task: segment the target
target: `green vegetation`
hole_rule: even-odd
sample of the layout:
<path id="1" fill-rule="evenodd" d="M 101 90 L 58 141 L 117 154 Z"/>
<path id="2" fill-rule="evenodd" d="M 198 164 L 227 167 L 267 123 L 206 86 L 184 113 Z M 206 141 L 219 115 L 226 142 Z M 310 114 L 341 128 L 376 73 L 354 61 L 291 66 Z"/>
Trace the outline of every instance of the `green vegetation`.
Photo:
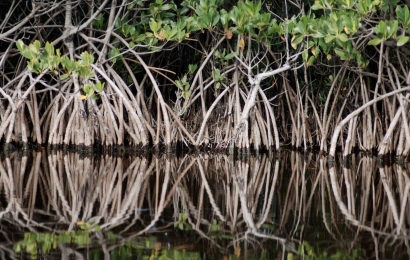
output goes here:
<path id="1" fill-rule="evenodd" d="M 62 234 L 50 233 L 25 233 L 24 240 L 14 245 L 14 251 L 17 253 L 24 251 L 30 254 L 33 259 L 37 259 L 40 251 L 46 254 L 50 253 L 52 250 L 56 250 L 60 244 L 74 244 L 83 247 L 90 244 L 91 240 L 90 236 L 90 232 L 86 231 L 69 231 L 65 232 L 62 232 Z"/>
<path id="2" fill-rule="evenodd" d="M 71 60 L 66 56 L 62 57 L 59 49 L 55 50 L 53 45 L 48 42 L 47 41 L 43 51 L 41 53 L 41 43 L 37 40 L 28 46 L 25 45 L 22 40 L 18 40 L 16 45 L 21 54 L 27 59 L 27 66 L 29 70 L 37 74 L 43 73 L 47 70 L 61 77 L 60 80 L 64 80 L 71 76 L 78 77 L 87 83 L 83 85 L 82 89 L 86 96 L 81 96 L 81 99 L 88 98 L 98 99 L 95 93 L 103 92 L 104 84 L 99 81 L 95 83 L 90 82 L 91 78 L 95 77 L 91 67 L 95 58 L 86 51 L 81 54 L 81 58 L 79 61 Z M 61 64 L 63 74 L 60 73 L 59 67 Z"/>
<path id="3" fill-rule="evenodd" d="M 313 259 L 317 260 L 338 259 L 360 259 L 363 254 L 363 250 L 359 248 L 353 249 L 352 252 L 347 252 L 343 249 L 338 249 L 333 253 L 329 253 L 325 251 L 323 252 L 315 252 L 315 249 L 307 242 L 303 242 L 303 243 L 299 245 L 298 250 L 299 255 L 297 255 L 290 253 L 288 254 L 287 259 L 306 259 L 308 260 Z"/>

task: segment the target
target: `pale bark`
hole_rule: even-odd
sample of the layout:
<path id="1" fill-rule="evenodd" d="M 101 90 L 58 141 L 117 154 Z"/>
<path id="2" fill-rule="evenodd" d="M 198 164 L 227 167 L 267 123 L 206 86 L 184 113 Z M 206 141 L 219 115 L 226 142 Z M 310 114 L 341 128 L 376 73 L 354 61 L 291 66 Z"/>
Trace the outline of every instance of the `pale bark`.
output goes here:
<path id="1" fill-rule="evenodd" d="M 410 87 L 403 87 L 403 88 L 390 92 L 370 101 L 359 108 L 355 110 L 347 116 L 339 123 L 335 129 L 331 140 L 331 144 L 329 152 L 329 155 L 333 157 L 335 156 L 337 141 L 339 137 L 339 135 L 345 124 L 351 120 L 353 118 L 358 115 L 367 108 L 377 102 L 393 95 L 406 91 L 410 90 Z"/>

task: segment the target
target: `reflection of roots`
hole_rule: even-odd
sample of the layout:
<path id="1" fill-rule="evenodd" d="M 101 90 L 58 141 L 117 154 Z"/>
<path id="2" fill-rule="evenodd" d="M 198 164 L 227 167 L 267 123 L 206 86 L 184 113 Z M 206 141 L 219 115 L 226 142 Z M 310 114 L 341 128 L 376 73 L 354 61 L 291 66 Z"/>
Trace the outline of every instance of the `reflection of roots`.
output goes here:
<path id="1" fill-rule="evenodd" d="M 379 169 L 381 178 L 376 178 L 367 169 L 377 169 L 377 159 L 368 157 L 362 158 L 352 157 L 349 169 L 343 168 L 337 157 L 331 170 L 327 168 L 326 157 L 314 158 L 312 154 L 282 153 L 280 160 L 273 161 L 264 155 L 249 157 L 245 160 L 235 160 L 225 155 L 206 154 L 201 157 L 189 155 L 182 158 L 166 156 L 154 158 L 121 158 L 115 157 L 85 158 L 75 153 L 59 153 L 53 154 L 35 153 L 22 157 L 12 155 L 0 160 L 0 183 L 5 195 L 2 201 L 7 207 L 0 212 L 0 221 L 7 221 L 8 225 L 1 226 L 9 232 L 18 232 L 22 237 L 24 229 L 33 231 L 77 228 L 78 221 L 99 225 L 104 232 L 115 228 L 121 235 L 132 234 L 127 239 L 149 233 L 180 231 L 174 228 L 174 224 L 180 213 L 187 214 L 183 221 L 212 246 L 220 250 L 228 248 L 233 252 L 245 238 L 251 247 L 261 247 L 259 238 L 276 241 L 281 245 L 289 247 L 282 236 L 293 237 L 302 233 L 306 241 L 317 241 L 317 233 L 304 229 L 318 223 L 328 232 L 319 234 L 323 241 L 344 241 L 347 235 L 339 231 L 348 228 L 354 231 L 365 230 L 380 234 L 380 239 L 391 239 L 393 232 L 399 242 L 407 236 L 408 225 L 407 218 L 408 196 L 410 189 L 407 167 L 394 165 Z M 170 244 L 176 249 L 193 249 L 193 241 L 183 241 L 179 245 Z M 37 222 L 40 219 L 54 220 L 46 223 Z M 147 209 L 136 214 L 136 209 Z M 395 182 L 400 184 L 393 190 Z M 346 225 L 344 219 L 350 220 Z"/>

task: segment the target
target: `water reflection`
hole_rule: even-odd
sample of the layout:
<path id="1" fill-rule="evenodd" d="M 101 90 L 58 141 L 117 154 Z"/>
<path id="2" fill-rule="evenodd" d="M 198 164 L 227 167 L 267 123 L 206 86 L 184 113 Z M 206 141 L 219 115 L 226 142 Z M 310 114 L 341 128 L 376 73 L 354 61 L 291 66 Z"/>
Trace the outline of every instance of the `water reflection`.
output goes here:
<path id="1" fill-rule="evenodd" d="M 408 204 L 410 184 L 408 169 L 409 165 L 398 165 L 378 167 L 376 158 L 353 156 L 346 169 L 337 163 L 329 170 L 325 158 L 290 152 L 285 152 L 275 158 L 260 155 L 244 160 L 236 160 L 225 155 L 187 155 L 183 157 L 168 156 L 132 157 L 120 158 L 108 156 L 85 158 L 78 154 L 58 152 L 50 154 L 34 152 L 26 155 L 16 153 L 0 158 L 0 187 L 1 191 L 0 210 L 0 255 L 6 259 L 35 258 L 60 259 L 114 258 L 139 257 L 184 259 L 283 259 L 313 256 L 325 259 L 336 257 L 388 259 L 394 257 L 399 259 L 410 256 L 409 238 L 410 208 Z"/>

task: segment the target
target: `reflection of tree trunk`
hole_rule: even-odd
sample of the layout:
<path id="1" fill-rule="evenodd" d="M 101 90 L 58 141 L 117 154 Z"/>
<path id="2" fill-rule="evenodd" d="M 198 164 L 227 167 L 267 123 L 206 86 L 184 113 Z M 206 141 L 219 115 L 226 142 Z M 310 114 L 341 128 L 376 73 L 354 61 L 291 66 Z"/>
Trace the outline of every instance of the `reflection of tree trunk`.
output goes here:
<path id="1" fill-rule="evenodd" d="M 48 161 L 50 168 L 50 191 L 52 192 L 50 197 L 51 197 L 55 208 L 57 209 L 61 208 L 59 207 L 61 204 L 62 211 L 62 215 L 65 219 L 65 221 L 69 221 L 69 216 L 70 215 L 66 214 L 71 212 L 71 208 L 65 196 L 61 178 L 59 176 L 59 171 L 57 171 L 57 156 L 55 155 L 49 155 L 48 157 Z M 60 199 L 61 203 L 57 203 L 58 199 Z"/>
<path id="2" fill-rule="evenodd" d="M 410 190 L 410 179 L 407 170 L 403 167 L 398 165 L 396 166 L 398 177 L 398 186 L 400 201 L 401 201 L 400 214 L 399 223 L 397 229 L 397 235 L 402 229 L 402 232 L 407 234 L 408 236 L 408 232 L 406 232 L 405 223 L 409 224 L 410 222 L 410 213 L 409 215 L 410 209 L 409 205 L 410 203 L 410 198 L 409 194 Z"/>
<path id="3" fill-rule="evenodd" d="M 171 175 L 170 168 L 170 161 L 167 159 L 165 163 L 165 167 L 164 172 L 165 170 L 163 181 L 162 183 L 157 183 L 156 186 L 156 190 L 160 191 L 159 190 L 159 185 L 161 185 L 162 186 L 161 193 L 155 196 L 161 195 L 160 196 L 159 201 L 156 208 L 155 209 L 155 213 L 149 225 L 146 226 L 143 230 L 139 231 L 136 235 L 140 235 L 144 233 L 154 226 L 159 219 L 163 211 L 165 206 L 165 202 L 167 191 L 168 184 L 170 180 L 170 173 Z"/>
<path id="4" fill-rule="evenodd" d="M 355 218 L 355 216 L 351 213 L 346 205 L 343 201 L 342 198 L 340 185 L 338 183 L 336 171 L 335 167 L 333 167 L 329 169 L 329 173 L 331 182 L 331 187 L 337 204 L 344 215 L 351 221 L 356 224 L 358 224 Z"/>
<path id="5" fill-rule="evenodd" d="M 270 176 L 272 175 L 271 170 L 271 164 L 270 160 L 265 160 L 267 161 L 265 167 L 264 165 L 264 170 L 266 175 L 265 186 L 266 194 L 269 190 L 269 196 L 265 195 L 265 198 L 264 203 L 262 208 L 262 212 L 261 216 L 259 220 L 256 224 L 256 227 L 259 229 L 266 220 L 270 211 L 274 194 L 276 192 L 277 180 L 279 173 L 279 160 L 275 160 L 274 169 L 272 180 L 272 182 L 270 182 L 271 177 Z"/>
<path id="6" fill-rule="evenodd" d="M 266 234 L 259 232 L 257 226 L 254 221 L 254 214 L 252 214 L 252 202 L 249 200 L 253 197 L 255 190 L 252 190 L 248 184 L 247 175 L 248 177 L 249 164 L 244 162 L 237 161 L 236 167 L 232 168 L 234 171 L 231 172 L 233 181 L 237 190 L 241 208 L 242 215 L 243 219 L 247 226 L 246 234 L 249 233 L 258 237 L 266 238 L 275 240 L 281 243 L 285 247 L 286 239 L 281 238 L 271 234 Z M 258 171 L 259 173 L 262 171 Z"/>
<path id="7" fill-rule="evenodd" d="M 379 170 L 382 184 L 386 195 L 387 195 L 390 211 L 393 217 L 395 224 L 399 226 L 400 220 L 399 222 L 399 217 L 397 208 L 394 196 L 391 187 L 391 181 L 388 180 L 392 178 L 387 178 L 385 171 L 383 167 L 380 167 Z M 397 234 L 401 233 L 402 231 L 400 230 L 396 230 Z"/>
<path id="8" fill-rule="evenodd" d="M 324 158 L 320 158 L 319 161 L 319 175 L 321 175 L 321 195 L 320 193 L 321 198 L 322 216 L 322 220 L 325 226 L 327 231 L 332 237 L 336 238 L 335 234 L 334 234 L 332 229 L 329 222 L 331 220 L 335 220 L 335 208 L 333 204 L 333 197 L 329 196 L 325 196 L 328 194 L 331 194 L 331 188 L 329 183 L 328 174 L 328 170 L 326 166 L 326 162 Z M 326 208 L 327 202 L 329 205 L 329 213 L 327 213 L 327 206 Z M 331 218 L 327 217 L 330 213 Z"/>
<path id="9" fill-rule="evenodd" d="M 29 184 L 26 188 L 25 192 L 29 191 L 30 196 L 29 197 L 27 213 L 30 219 L 32 219 L 35 208 L 35 204 L 37 197 L 37 191 L 39 180 L 40 167 L 41 159 L 41 153 L 34 153 L 34 159 L 33 166 L 30 170 L 30 174 L 28 179 L 27 181 Z"/>
<path id="10" fill-rule="evenodd" d="M 363 225 L 367 225 L 369 206 L 371 209 L 373 205 L 368 205 L 371 200 L 371 191 L 375 189 L 374 185 L 372 182 L 372 176 L 373 175 L 369 174 L 369 170 L 375 170 L 375 159 L 373 158 L 364 158 L 361 164 L 361 171 L 357 170 L 360 174 L 362 182 L 358 186 L 362 188 L 362 194 L 363 194 L 360 198 L 360 213 L 357 214 L 359 220 Z"/>
<path id="11" fill-rule="evenodd" d="M 225 217 L 222 215 L 221 211 L 218 206 L 214 199 L 214 197 L 209 184 L 206 177 L 201 161 L 198 159 L 197 158 L 197 163 L 202 180 L 203 184 L 205 185 L 205 189 L 209 198 L 213 209 L 220 220 L 225 221 L 226 221 Z"/>

